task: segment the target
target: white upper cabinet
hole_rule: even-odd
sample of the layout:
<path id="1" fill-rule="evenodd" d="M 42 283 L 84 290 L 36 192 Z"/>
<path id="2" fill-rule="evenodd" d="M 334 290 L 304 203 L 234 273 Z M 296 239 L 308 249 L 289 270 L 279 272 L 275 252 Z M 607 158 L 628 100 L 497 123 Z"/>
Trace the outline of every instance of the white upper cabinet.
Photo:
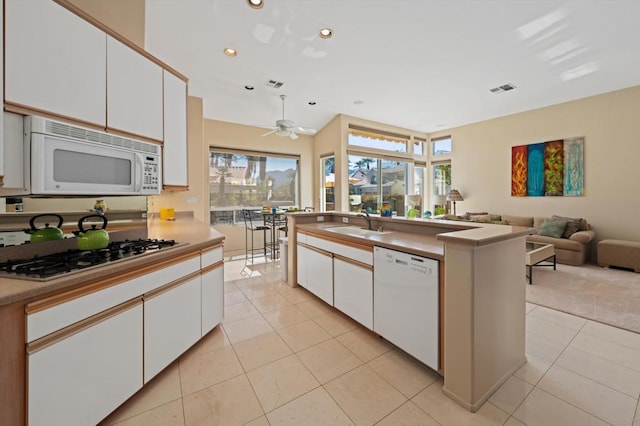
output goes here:
<path id="1" fill-rule="evenodd" d="M 0 189 L 2 188 L 5 172 L 5 165 L 3 137 L 3 119 L 0 119 Z M 1 0 L 0 1 L 0 55 L 2 55 L 3 45 L 3 36 L 4 32 L 3 27 L 3 11 L 4 7 Z M 0 99 L 4 99 L 3 88 L 3 83 L 0 87 Z M 3 65 L 0 69 L 0 81 L 3 81 Z"/>
<path id="2" fill-rule="evenodd" d="M 163 184 L 174 186 L 188 186 L 187 156 L 187 92 L 186 83 L 182 80 L 174 75 L 164 70 L 164 148 L 163 146 L 164 175 Z"/>
<path id="3" fill-rule="evenodd" d="M 114 38 L 107 36 L 107 128 L 123 131 L 161 141 L 163 140 L 163 68 Z"/>
<path id="4" fill-rule="evenodd" d="M 50 0 L 5 0 L 5 102 L 51 113 L 104 127 L 105 123 L 105 105 L 106 33 Z"/>

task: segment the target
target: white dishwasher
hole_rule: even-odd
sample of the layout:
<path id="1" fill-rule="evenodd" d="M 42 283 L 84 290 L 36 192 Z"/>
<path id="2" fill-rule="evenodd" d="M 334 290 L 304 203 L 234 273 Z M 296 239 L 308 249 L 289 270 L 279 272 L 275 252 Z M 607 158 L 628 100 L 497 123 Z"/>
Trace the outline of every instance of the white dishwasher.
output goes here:
<path id="1" fill-rule="evenodd" d="M 374 315 L 373 328 L 375 332 L 435 370 L 439 369 L 439 261 L 376 246 L 374 250 Z"/>

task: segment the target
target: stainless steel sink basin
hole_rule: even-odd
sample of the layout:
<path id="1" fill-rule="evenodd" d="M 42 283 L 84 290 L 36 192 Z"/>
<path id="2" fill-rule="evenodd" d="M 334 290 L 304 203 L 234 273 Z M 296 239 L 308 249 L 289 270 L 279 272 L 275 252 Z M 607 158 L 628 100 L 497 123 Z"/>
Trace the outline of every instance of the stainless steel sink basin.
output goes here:
<path id="1" fill-rule="evenodd" d="M 339 226 L 337 227 L 324 228 L 328 231 L 340 234 L 356 236 L 361 236 L 366 237 L 370 236 L 386 234 L 391 231 L 386 231 L 370 230 L 355 226 Z"/>

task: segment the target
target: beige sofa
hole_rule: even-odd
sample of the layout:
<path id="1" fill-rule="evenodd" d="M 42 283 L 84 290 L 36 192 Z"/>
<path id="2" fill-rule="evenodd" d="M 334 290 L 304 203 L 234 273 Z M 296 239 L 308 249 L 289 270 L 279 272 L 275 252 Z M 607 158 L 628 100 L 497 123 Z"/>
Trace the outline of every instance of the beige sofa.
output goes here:
<path id="1" fill-rule="evenodd" d="M 578 231 L 574 233 L 568 238 L 558 238 L 533 234 L 527 236 L 527 241 L 530 242 L 553 244 L 555 250 L 557 262 L 572 265 L 581 265 L 589 260 L 591 253 L 592 242 L 595 238 L 595 232 L 590 227 L 586 219 L 581 219 L 578 225 Z M 446 215 L 443 219 L 473 222 L 501 224 L 516 226 L 532 227 L 538 230 L 542 225 L 546 217 L 534 217 L 490 214 L 484 213 L 466 213 L 462 215 L 455 216 L 451 215 Z"/>

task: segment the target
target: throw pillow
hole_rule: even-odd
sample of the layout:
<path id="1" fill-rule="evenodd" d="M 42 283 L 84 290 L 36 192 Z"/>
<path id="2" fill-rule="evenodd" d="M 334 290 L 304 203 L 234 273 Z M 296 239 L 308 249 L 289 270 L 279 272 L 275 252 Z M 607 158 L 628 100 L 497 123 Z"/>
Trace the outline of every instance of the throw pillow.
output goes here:
<path id="1" fill-rule="evenodd" d="M 484 223 L 489 223 L 492 219 L 491 215 L 487 214 L 485 215 L 472 215 L 471 217 L 471 221 L 475 222 Z"/>
<path id="2" fill-rule="evenodd" d="M 472 216 L 482 215 L 486 215 L 489 213 L 487 212 L 466 212 L 465 215 L 467 220 L 471 220 L 472 218 Z"/>
<path id="3" fill-rule="evenodd" d="M 564 217 L 556 215 L 553 215 L 552 218 L 553 219 L 563 220 L 567 222 L 567 225 L 563 233 L 562 237 L 567 239 L 571 237 L 574 233 L 580 230 L 580 226 L 583 218 L 574 218 Z"/>
<path id="4" fill-rule="evenodd" d="M 508 225 L 514 226 L 518 226 L 531 227 L 533 224 L 533 217 L 512 216 L 508 215 L 502 215 L 501 220 L 506 221 Z"/>
<path id="5" fill-rule="evenodd" d="M 505 221 L 500 220 L 496 221 L 491 221 L 488 223 L 492 224 L 503 225 L 507 225 L 507 222 Z"/>
<path id="6" fill-rule="evenodd" d="M 546 219 L 542 225 L 539 230 L 538 235 L 552 237 L 557 238 L 561 238 L 565 230 L 567 225 L 567 221 L 558 219 Z"/>

